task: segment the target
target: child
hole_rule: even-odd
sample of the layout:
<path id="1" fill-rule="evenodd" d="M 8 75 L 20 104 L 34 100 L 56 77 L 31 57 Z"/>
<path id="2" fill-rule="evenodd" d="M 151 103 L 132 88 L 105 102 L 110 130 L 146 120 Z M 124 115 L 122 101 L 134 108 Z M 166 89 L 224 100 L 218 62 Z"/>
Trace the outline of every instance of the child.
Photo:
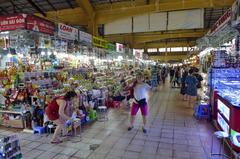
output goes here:
<path id="1" fill-rule="evenodd" d="M 142 116 L 143 120 L 143 127 L 142 129 L 144 133 L 147 133 L 146 125 L 147 121 L 148 105 L 146 100 L 147 96 L 147 92 L 150 91 L 151 87 L 146 83 L 142 82 L 144 81 L 144 77 L 142 73 L 138 72 L 136 79 L 137 78 L 136 82 L 133 86 L 133 96 L 134 100 L 132 105 L 131 112 L 130 126 L 128 127 L 128 131 L 130 131 L 133 129 L 133 125 L 136 117 L 136 115 L 139 109 L 141 109 Z"/>

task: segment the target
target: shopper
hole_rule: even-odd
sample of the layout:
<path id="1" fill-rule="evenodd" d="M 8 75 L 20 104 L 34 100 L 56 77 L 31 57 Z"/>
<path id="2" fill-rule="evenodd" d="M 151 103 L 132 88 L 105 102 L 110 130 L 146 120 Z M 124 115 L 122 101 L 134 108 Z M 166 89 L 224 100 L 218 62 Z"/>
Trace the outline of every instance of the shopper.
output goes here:
<path id="1" fill-rule="evenodd" d="M 183 96 L 183 100 L 187 100 L 186 97 L 186 86 L 185 81 L 186 83 L 186 78 L 188 75 L 188 73 L 185 69 L 182 74 L 181 81 L 181 87 L 180 92 Z"/>
<path id="2" fill-rule="evenodd" d="M 166 67 L 163 67 L 161 71 L 161 76 L 163 83 L 164 84 L 165 84 L 165 80 L 167 76 L 167 72 Z"/>
<path id="3" fill-rule="evenodd" d="M 176 83 L 178 88 L 180 85 L 180 81 L 179 83 L 180 79 L 180 68 L 179 67 L 175 69 L 175 72 L 173 80 L 173 86 L 176 87 Z"/>
<path id="4" fill-rule="evenodd" d="M 136 79 L 137 77 L 137 79 L 133 87 L 133 95 L 134 101 L 132 105 L 131 112 L 130 126 L 128 127 L 128 131 L 131 131 L 133 128 L 134 123 L 136 116 L 137 113 L 139 109 L 141 110 L 143 121 L 143 125 L 142 129 L 144 133 L 147 133 L 146 125 L 147 123 L 147 118 L 148 108 L 147 99 L 146 101 L 148 91 L 150 91 L 151 87 L 146 83 L 143 82 L 144 80 L 142 73 L 138 73 Z"/>
<path id="5" fill-rule="evenodd" d="M 193 69 L 191 69 L 189 70 L 189 74 L 186 78 L 185 82 L 186 86 L 186 90 L 187 98 L 189 102 L 189 106 L 192 107 L 190 106 L 194 106 L 195 102 L 194 104 L 197 94 L 197 87 L 198 81 L 194 75 L 193 74 L 194 70 L 193 72 Z"/>
<path id="6" fill-rule="evenodd" d="M 69 103 L 73 101 L 74 97 L 78 97 L 77 96 L 76 92 L 72 91 L 68 91 L 64 96 L 59 96 L 54 98 L 48 105 L 45 111 L 46 111 L 46 115 L 47 115 L 49 120 L 53 121 L 57 126 L 52 138 L 51 143 L 56 144 L 60 143 L 62 142 L 60 138 L 61 131 L 64 131 L 65 127 L 66 129 L 66 124 L 71 118 L 71 117 L 67 115 L 66 111 L 65 111 L 69 105 Z"/>
<path id="7" fill-rule="evenodd" d="M 170 76 L 170 83 L 174 82 L 173 81 L 174 75 L 175 75 L 175 71 L 173 67 L 172 66 L 169 72 Z"/>
<path id="8" fill-rule="evenodd" d="M 198 81 L 197 88 L 201 88 L 202 86 L 201 82 L 203 81 L 203 78 L 199 72 L 199 70 L 200 69 L 196 68 L 195 67 L 193 75 L 197 78 Z"/>

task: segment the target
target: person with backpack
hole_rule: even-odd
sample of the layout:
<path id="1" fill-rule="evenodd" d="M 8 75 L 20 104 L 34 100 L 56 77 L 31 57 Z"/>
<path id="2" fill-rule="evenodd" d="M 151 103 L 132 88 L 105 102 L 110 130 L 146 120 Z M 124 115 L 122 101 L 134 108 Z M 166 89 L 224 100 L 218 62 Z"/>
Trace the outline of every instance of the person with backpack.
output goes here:
<path id="1" fill-rule="evenodd" d="M 66 123 L 72 118 L 66 114 L 66 111 L 70 105 L 70 104 L 74 99 L 77 95 L 75 91 L 69 91 L 63 96 L 59 96 L 54 98 L 48 105 L 45 110 L 47 116 L 49 120 L 53 121 L 57 126 L 54 133 L 52 138 L 51 143 L 56 144 L 61 143 L 62 141 L 60 138 L 61 131 L 63 131 L 66 127 Z"/>
<path id="2" fill-rule="evenodd" d="M 137 79 L 135 83 L 134 83 L 132 87 L 133 91 L 131 96 L 132 96 L 134 100 L 131 109 L 131 113 L 130 126 L 128 127 L 128 131 L 131 131 L 134 127 L 134 123 L 136 116 L 137 113 L 139 109 L 141 110 L 143 121 L 143 125 L 142 129 L 143 133 L 147 133 L 146 125 L 147 123 L 148 105 L 146 100 L 148 91 L 152 90 L 151 89 L 151 86 L 144 82 L 143 74 L 140 72 L 139 72 L 136 77 Z"/>

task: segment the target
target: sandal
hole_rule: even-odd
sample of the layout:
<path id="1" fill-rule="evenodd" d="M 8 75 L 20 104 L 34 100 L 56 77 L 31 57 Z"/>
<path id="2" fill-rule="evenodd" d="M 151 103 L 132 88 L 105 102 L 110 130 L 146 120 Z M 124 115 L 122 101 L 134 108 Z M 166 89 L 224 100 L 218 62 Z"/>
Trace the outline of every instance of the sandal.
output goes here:
<path id="1" fill-rule="evenodd" d="M 130 131 L 135 127 L 131 126 L 133 127 L 128 127 L 128 131 Z"/>
<path id="2" fill-rule="evenodd" d="M 61 140 L 57 141 L 51 141 L 51 144 L 59 144 L 63 142 L 64 141 Z"/>
<path id="3" fill-rule="evenodd" d="M 143 133 L 146 134 L 147 133 L 147 129 L 143 128 L 142 129 Z"/>

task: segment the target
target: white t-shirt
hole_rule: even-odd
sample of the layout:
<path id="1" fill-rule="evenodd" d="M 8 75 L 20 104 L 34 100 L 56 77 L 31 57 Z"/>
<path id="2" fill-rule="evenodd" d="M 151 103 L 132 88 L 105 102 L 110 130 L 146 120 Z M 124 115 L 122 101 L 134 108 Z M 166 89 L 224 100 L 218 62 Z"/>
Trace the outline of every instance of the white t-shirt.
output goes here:
<path id="1" fill-rule="evenodd" d="M 143 83 L 141 84 L 137 84 L 134 88 L 134 95 L 135 99 L 139 101 L 140 100 L 146 98 L 147 98 L 147 94 L 148 92 L 151 88 L 147 83 Z"/>

